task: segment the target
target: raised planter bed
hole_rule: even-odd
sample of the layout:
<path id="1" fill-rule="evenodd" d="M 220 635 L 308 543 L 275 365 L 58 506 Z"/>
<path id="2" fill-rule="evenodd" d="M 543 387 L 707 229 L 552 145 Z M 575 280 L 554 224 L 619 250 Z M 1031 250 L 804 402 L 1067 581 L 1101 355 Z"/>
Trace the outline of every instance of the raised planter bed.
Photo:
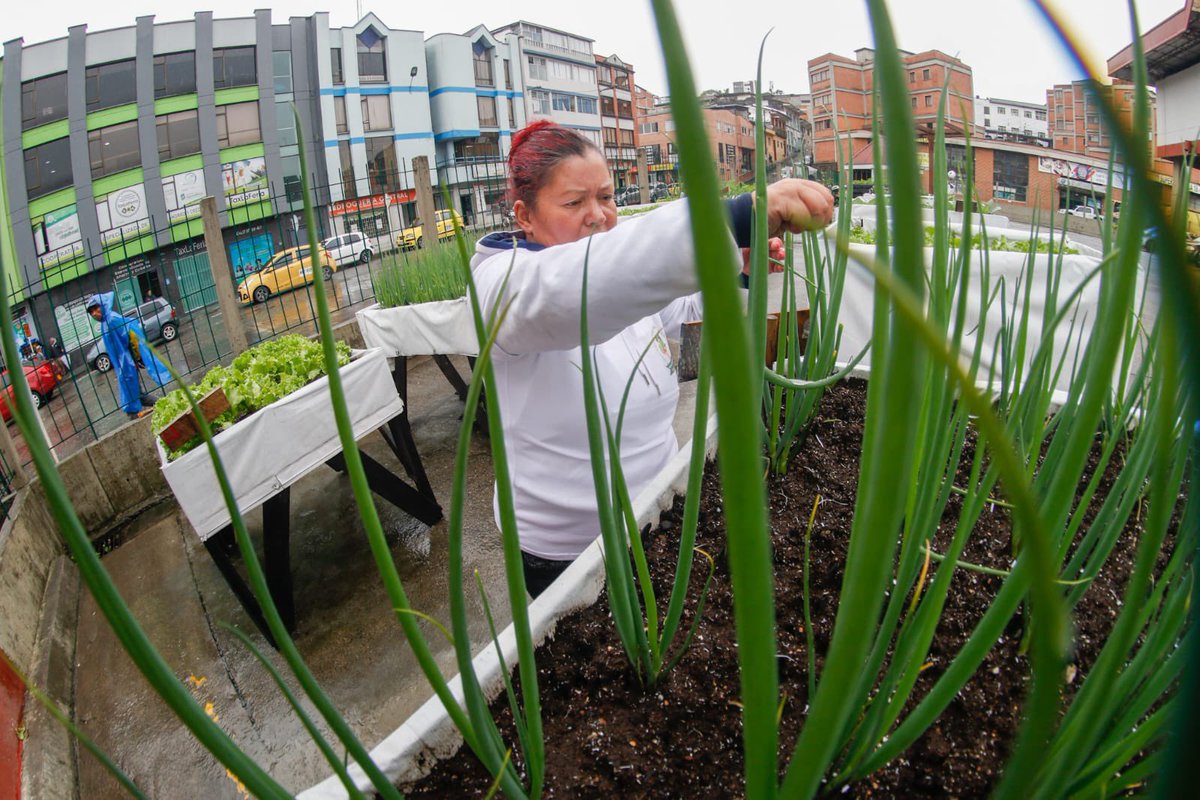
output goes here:
<path id="1" fill-rule="evenodd" d="M 342 451 L 330 400 L 328 376 L 322 376 L 296 391 L 248 416 L 214 438 L 240 509 L 247 510 L 255 507 Z M 231 522 L 206 447 L 199 447 L 170 462 L 161 441 L 156 439 L 162 471 L 190 523 L 203 541 Z M 383 351 L 369 350 L 361 353 L 340 371 L 355 437 L 374 431 L 403 410 L 403 404 L 396 393 Z"/>
<path id="2" fill-rule="evenodd" d="M 367 347 L 380 348 L 388 357 L 424 355 L 478 355 L 479 347 L 469 301 L 465 296 L 454 300 L 437 301 L 405 306 L 386 307 L 376 304 L 355 313 Z"/>

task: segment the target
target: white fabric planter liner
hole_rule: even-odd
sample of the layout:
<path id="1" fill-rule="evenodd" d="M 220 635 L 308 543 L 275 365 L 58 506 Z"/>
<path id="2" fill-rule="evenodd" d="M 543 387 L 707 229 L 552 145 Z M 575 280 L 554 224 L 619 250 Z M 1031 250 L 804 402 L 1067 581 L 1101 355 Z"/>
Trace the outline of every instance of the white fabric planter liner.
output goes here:
<path id="1" fill-rule="evenodd" d="M 252 509 L 342 451 L 331 404 L 328 377 L 323 376 L 262 409 L 217 435 L 214 439 L 240 510 Z M 206 540 L 231 522 L 207 448 L 203 445 L 168 463 L 166 450 L 156 436 L 162 472 L 184 512 L 201 540 Z M 368 349 L 339 370 L 356 440 L 379 427 L 403 410 L 383 352 Z"/>
<path id="2" fill-rule="evenodd" d="M 364 341 L 368 347 L 381 349 L 388 357 L 426 355 L 478 355 L 479 349 L 472 312 L 467 297 L 451 300 L 384 308 L 379 303 L 355 313 Z"/>
<path id="3" fill-rule="evenodd" d="M 399 727 L 371 750 L 371 758 L 393 782 L 399 784 L 418 780 L 429 772 L 437 761 L 451 756 L 462 743 L 461 735 L 447 714 L 439 698 L 435 694 Z M 546 640 L 553 632 L 558 620 L 571 612 L 595 604 L 606 581 L 601 540 L 597 539 L 566 570 L 558 580 L 529 605 L 530 624 L 535 646 Z M 633 508 L 639 527 L 656 524 L 662 511 L 670 508 L 676 495 L 682 496 L 686 491 L 691 445 L 689 441 L 634 501 Z M 503 678 L 494 645 L 487 641 L 472 661 L 483 691 L 491 699 L 503 690 Z M 345 788 L 335 775 L 297 795 L 302 800 L 329 800 L 348 797 Z M 509 668 L 514 669 L 518 659 L 514 627 L 510 624 L 500 635 L 499 644 Z M 706 453 L 711 457 L 716 447 L 716 416 L 709 418 L 706 437 Z M 350 763 L 349 772 L 358 788 L 369 791 L 370 783 L 357 764 Z M 461 705 L 463 701 L 461 678 L 457 675 L 449 684 L 452 694 Z"/>

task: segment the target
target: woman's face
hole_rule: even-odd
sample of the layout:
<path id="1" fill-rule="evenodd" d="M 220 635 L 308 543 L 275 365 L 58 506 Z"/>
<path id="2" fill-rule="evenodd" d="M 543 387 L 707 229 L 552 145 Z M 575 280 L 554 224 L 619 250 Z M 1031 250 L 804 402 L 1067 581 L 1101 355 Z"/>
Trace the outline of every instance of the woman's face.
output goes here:
<path id="1" fill-rule="evenodd" d="M 607 163 L 598 152 L 591 150 L 585 155 L 571 157 L 559 163 L 552 172 L 549 179 L 537 194 L 535 205 L 531 206 L 520 200 L 516 201 L 513 208 L 516 221 L 530 241 L 547 246 L 577 241 L 597 232 L 607 231 L 615 226 L 617 217 L 612 182 Z"/>

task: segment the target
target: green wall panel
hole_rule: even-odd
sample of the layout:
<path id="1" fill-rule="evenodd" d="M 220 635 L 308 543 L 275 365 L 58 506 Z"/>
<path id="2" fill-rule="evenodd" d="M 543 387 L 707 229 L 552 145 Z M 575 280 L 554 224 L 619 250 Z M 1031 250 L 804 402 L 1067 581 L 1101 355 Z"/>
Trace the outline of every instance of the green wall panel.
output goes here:
<path id="1" fill-rule="evenodd" d="M 137 119 L 137 104 L 128 104 L 90 113 L 87 116 L 87 130 L 91 131 L 111 125 L 131 121 Z"/>
<path id="2" fill-rule="evenodd" d="M 218 106 L 227 104 L 259 100 L 259 90 L 257 85 L 253 86 L 237 87 L 217 90 L 214 95 L 214 104 Z"/>
<path id="3" fill-rule="evenodd" d="M 76 199 L 74 187 L 69 187 L 30 201 L 28 207 L 31 220 L 62 207 L 75 203 Z"/>
<path id="4" fill-rule="evenodd" d="M 137 168 L 127 170 L 100 178 L 93 181 L 93 198 L 99 198 L 113 191 L 135 185 L 143 182 L 144 176 L 142 168 Z"/>
<path id="5" fill-rule="evenodd" d="M 198 107 L 198 96 L 195 94 L 188 94 L 162 98 L 155 101 L 154 111 L 156 116 L 181 111 L 195 109 Z"/>
<path id="6" fill-rule="evenodd" d="M 199 237 L 204 235 L 203 225 L 200 219 L 194 219 L 186 222 L 177 224 L 170 227 L 170 231 L 171 241 L 176 243 Z"/>
<path id="7" fill-rule="evenodd" d="M 43 282 L 46 289 L 58 286 L 87 274 L 88 270 L 86 259 L 80 257 L 74 261 L 59 265 L 43 273 Z"/>
<path id="8" fill-rule="evenodd" d="M 219 151 L 219 159 L 221 164 L 224 164 L 236 161 L 263 156 L 266 152 L 263 143 L 254 143 L 235 147 L 227 148 Z"/>
<path id="9" fill-rule="evenodd" d="M 27 149 L 51 141 L 69 136 L 69 121 L 64 119 L 36 127 L 23 132 L 22 137 L 22 148 Z"/>
<path id="10" fill-rule="evenodd" d="M 202 154 L 192 155 L 160 163 L 160 175 L 164 178 L 191 171 L 203 168 L 203 158 Z"/>
<path id="11" fill-rule="evenodd" d="M 228 213 L 229 225 L 238 225 L 253 221 L 267 218 L 272 216 L 272 210 L 269 202 L 261 202 L 229 209 Z"/>
<path id="12" fill-rule="evenodd" d="M 112 265 L 124 261 L 134 256 L 157 249 L 157 243 L 153 235 L 145 235 L 133 240 L 112 246 L 104 251 L 105 264 Z"/>

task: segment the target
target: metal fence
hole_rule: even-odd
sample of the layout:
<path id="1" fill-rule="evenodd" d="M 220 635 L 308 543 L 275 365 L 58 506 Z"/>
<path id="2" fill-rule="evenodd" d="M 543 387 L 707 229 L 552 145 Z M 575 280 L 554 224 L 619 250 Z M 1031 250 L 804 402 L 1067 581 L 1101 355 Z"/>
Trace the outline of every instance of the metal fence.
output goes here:
<path id="1" fill-rule="evenodd" d="M 127 241 L 107 242 L 104 252 L 81 254 L 67 266 L 70 271 L 41 268 L 42 285 L 15 288 L 10 299 L 28 377 L 41 403 L 39 418 L 54 452 L 61 459 L 129 421 L 120 408 L 116 380 L 104 351 L 98 324 L 86 314 L 86 301 L 96 293 L 114 292 L 118 312 L 140 319 L 153 343 L 188 381 L 197 381 L 210 367 L 233 359 L 226 324 L 217 301 L 216 280 L 230 280 L 243 303 L 237 312 L 250 344 L 287 333 L 316 334 L 316 306 L 311 274 L 303 274 L 292 286 L 276 285 L 261 303 L 240 291 L 307 249 L 308 236 L 297 186 L 289 184 L 286 196 L 266 198 L 252 207 L 226 212 L 221 233 L 230 269 L 228 275 L 213 275 L 198 214 L 186 224 L 187 238 L 181 238 L 178 219 L 167 225 L 148 225 Z M 353 181 L 310 188 L 317 205 L 317 234 L 335 259 L 335 269 L 325 290 L 335 324 L 352 319 L 355 310 L 375 302 L 374 277 L 380 270 L 406 263 L 416 245 L 424 246 L 436 226 L 417 219 L 416 174 L 410 169 L 387 174 L 373 173 L 357 193 Z M 452 213 L 471 239 L 509 224 L 506 165 L 499 159 L 473 159 L 437 165 L 433 199 L 438 211 L 437 239 L 453 238 Z M 15 426 L 9 428 L 19 461 L 28 464 L 29 454 Z M 0 460 L 0 495 L 7 495 L 12 470 Z M 151 399 L 164 393 L 144 380 L 143 389 Z M 331 191 L 346 199 L 331 201 Z"/>

